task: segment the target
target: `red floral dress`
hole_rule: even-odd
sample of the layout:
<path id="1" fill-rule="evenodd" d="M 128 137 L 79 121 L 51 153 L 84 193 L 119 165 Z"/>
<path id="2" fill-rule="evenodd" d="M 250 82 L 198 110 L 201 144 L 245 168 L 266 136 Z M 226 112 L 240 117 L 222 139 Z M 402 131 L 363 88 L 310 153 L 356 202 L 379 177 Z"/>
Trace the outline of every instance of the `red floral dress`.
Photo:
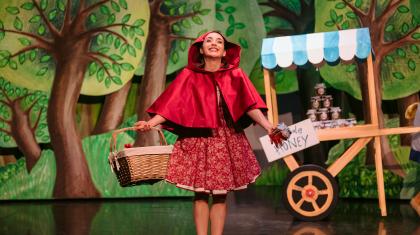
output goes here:
<path id="1" fill-rule="evenodd" d="M 228 191 L 242 189 L 246 188 L 248 184 L 253 183 L 260 173 L 260 168 L 250 145 L 243 130 L 235 130 L 232 120 L 220 95 L 219 89 L 217 89 L 218 99 L 218 109 L 220 125 L 217 129 L 211 129 L 210 135 L 198 136 L 180 136 L 174 146 L 173 152 L 170 157 L 166 179 L 168 182 L 172 183 L 181 188 L 197 192 L 203 192 L 211 194 L 226 194 Z"/>

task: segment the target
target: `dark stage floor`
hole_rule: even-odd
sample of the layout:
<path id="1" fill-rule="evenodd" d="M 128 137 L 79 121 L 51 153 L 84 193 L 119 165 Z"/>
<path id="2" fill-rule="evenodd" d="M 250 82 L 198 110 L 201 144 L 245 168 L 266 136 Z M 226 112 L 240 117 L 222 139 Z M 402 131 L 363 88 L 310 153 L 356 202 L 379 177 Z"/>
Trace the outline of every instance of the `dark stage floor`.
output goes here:
<path id="1" fill-rule="evenodd" d="M 182 199 L 144 199 L 110 200 L 64 201 L 55 202 L 49 201 L 0 202 L 0 235 L 38 235 L 69 234 L 73 235 L 96 234 L 112 234 L 173 235 L 194 234 L 194 227 L 191 213 L 192 209 L 191 198 Z M 381 235 L 420 235 L 420 219 L 407 201 L 388 201 L 388 217 L 381 218 L 376 200 L 340 200 L 336 210 L 328 220 L 315 223 L 307 223 L 295 221 L 282 206 L 280 199 L 280 187 L 253 187 L 246 190 L 229 195 L 229 212 L 224 235 L 248 235 L 288 234 L 301 235 L 305 234 L 324 235 L 334 234 Z"/>

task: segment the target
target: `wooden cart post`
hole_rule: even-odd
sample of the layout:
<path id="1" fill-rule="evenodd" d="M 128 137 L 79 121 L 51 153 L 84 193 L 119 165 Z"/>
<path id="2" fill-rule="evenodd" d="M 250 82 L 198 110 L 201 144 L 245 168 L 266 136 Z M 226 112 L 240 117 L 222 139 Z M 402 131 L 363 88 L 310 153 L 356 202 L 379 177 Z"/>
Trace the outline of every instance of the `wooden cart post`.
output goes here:
<path id="1" fill-rule="evenodd" d="M 263 68 L 264 78 L 264 83 L 266 98 L 266 102 L 268 109 L 268 114 L 267 112 L 268 119 L 272 124 L 277 125 L 278 123 L 278 115 L 277 100 L 277 96 L 275 88 L 275 81 L 274 72 L 265 68 Z M 283 159 L 290 170 L 292 171 L 299 167 L 299 165 L 293 155 L 290 155 L 283 158 Z"/>
<path id="2" fill-rule="evenodd" d="M 266 101 L 268 109 L 268 120 L 275 125 L 279 124 L 278 123 L 278 119 L 277 100 L 275 88 L 275 81 L 274 72 L 266 69 L 265 68 L 263 69 L 264 73 L 264 83 L 265 87 Z"/>
<path id="3" fill-rule="evenodd" d="M 381 144 L 380 140 L 380 136 L 376 136 L 374 139 L 375 157 L 375 164 L 377 181 L 377 185 L 379 204 L 382 216 L 386 216 L 387 214 L 385 194 L 384 186 L 384 182 L 382 161 Z M 369 96 L 370 110 L 369 110 L 372 120 L 371 124 L 379 128 L 378 123 L 378 117 L 377 113 L 378 109 L 376 101 L 377 97 L 376 96 L 375 82 L 374 78 L 372 56 L 371 52 L 367 59 L 368 86 Z"/>

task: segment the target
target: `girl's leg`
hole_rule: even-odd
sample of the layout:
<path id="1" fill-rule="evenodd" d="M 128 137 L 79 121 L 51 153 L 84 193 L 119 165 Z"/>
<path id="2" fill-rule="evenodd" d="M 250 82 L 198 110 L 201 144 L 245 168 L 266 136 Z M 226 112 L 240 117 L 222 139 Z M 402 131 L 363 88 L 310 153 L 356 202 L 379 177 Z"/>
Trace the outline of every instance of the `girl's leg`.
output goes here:
<path id="1" fill-rule="evenodd" d="M 211 235 L 221 235 L 223 232 L 224 225 L 227 212 L 226 198 L 227 194 L 223 194 L 221 195 L 213 195 L 212 198 L 212 205 L 210 211 L 211 231 Z"/>
<path id="2" fill-rule="evenodd" d="M 194 219 L 196 227 L 196 231 L 197 235 L 207 235 L 208 227 L 209 214 L 209 210 L 208 203 L 209 195 L 205 193 L 195 193 L 194 202 Z"/>

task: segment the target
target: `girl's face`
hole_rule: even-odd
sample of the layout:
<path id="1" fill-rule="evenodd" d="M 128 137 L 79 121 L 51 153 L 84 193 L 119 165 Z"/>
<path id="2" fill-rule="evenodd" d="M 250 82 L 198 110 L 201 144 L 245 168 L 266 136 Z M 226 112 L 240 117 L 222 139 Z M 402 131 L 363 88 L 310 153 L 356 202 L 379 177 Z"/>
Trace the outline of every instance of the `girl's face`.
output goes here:
<path id="1" fill-rule="evenodd" d="M 221 58 L 225 56 L 226 52 L 224 48 L 224 39 L 219 33 L 213 32 L 207 35 L 204 40 L 202 46 L 202 48 L 200 48 L 200 53 L 204 55 L 204 57 Z"/>

